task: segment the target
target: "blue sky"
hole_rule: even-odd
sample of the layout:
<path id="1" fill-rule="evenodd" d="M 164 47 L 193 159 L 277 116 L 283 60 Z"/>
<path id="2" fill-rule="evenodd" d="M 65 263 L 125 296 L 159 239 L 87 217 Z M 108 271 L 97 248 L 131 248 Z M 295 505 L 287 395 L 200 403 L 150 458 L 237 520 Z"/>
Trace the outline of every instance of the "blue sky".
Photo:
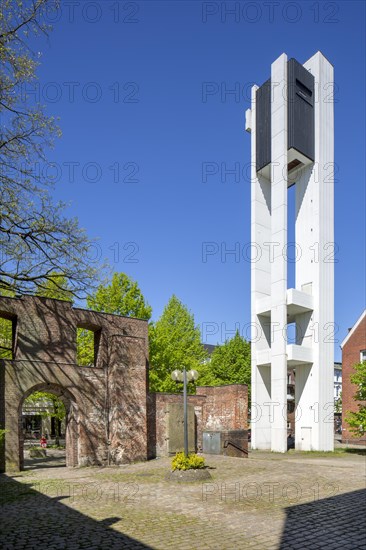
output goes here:
<path id="1" fill-rule="evenodd" d="M 244 113 L 249 106 L 250 88 L 253 83 L 261 84 L 269 77 L 271 62 L 284 52 L 303 63 L 320 49 L 335 67 L 336 94 L 335 113 L 335 158 L 337 169 L 335 188 L 335 239 L 339 248 L 335 270 L 336 359 L 340 358 L 339 345 L 365 305 L 365 2 L 222 2 L 82 1 L 63 4 L 48 41 L 40 40 L 35 47 L 42 51 L 39 88 L 27 90 L 47 105 L 48 113 L 59 116 L 63 135 L 49 155 L 49 161 L 57 164 L 57 169 L 46 167 L 50 174 L 57 175 L 55 196 L 71 203 L 69 214 L 77 216 L 91 237 L 98 237 L 98 247 L 90 251 L 90 256 L 107 258 L 115 271 L 123 271 L 136 279 L 153 309 L 153 319 L 158 318 L 173 292 L 191 309 L 207 343 L 222 343 L 237 327 L 248 338 L 250 317 L 250 264 L 246 253 L 250 237 L 250 185 L 247 169 L 250 157 L 250 137 L 244 130 Z M 238 178 L 224 170 L 240 169 Z M 240 257 L 226 252 L 239 247 Z M 207 247 L 210 242 L 210 255 L 203 254 Z"/>

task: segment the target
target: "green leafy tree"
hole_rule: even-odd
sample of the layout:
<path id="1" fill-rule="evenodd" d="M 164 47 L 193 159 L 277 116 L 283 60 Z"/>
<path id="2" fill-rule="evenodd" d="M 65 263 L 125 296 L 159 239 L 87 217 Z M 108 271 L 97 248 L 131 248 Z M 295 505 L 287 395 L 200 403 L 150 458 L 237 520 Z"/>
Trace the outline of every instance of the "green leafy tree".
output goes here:
<path id="1" fill-rule="evenodd" d="M 45 283 L 42 288 L 37 288 L 36 295 L 42 297 L 55 299 L 72 302 L 74 297 L 73 294 L 69 288 L 68 282 L 65 276 L 57 273 L 52 273 L 54 274 L 50 274 L 50 278 Z"/>
<path id="2" fill-rule="evenodd" d="M 53 183 L 42 168 L 46 160 L 46 154 L 60 132 L 54 117 L 46 115 L 44 108 L 32 97 L 25 93 L 26 87 L 37 82 L 36 71 L 41 53 L 32 52 L 31 45 L 36 44 L 37 35 L 48 33 L 50 29 L 45 16 L 58 4 L 53 0 L 3 0 L 0 4 L 0 202 L 0 247 L 2 251 L 0 258 L 0 288 L 24 294 L 34 294 L 36 290 L 44 288 L 55 272 L 60 273 L 69 284 L 69 289 L 77 296 L 83 296 L 95 281 L 97 270 L 89 266 L 88 253 L 91 244 L 77 220 L 64 216 L 65 203 L 54 203 L 50 193 Z"/>
<path id="3" fill-rule="evenodd" d="M 149 320 L 151 317 L 152 309 L 146 301 L 137 283 L 124 273 L 114 273 L 111 282 L 108 284 L 99 286 L 94 293 L 87 297 L 87 304 L 89 308 L 96 311 Z"/>
<path id="4" fill-rule="evenodd" d="M 11 320 L 1 317 L 0 320 L 0 359 L 12 359 L 13 353 L 12 354 L 13 340 L 13 324 Z"/>
<path id="5" fill-rule="evenodd" d="M 356 385 L 357 389 L 353 398 L 358 402 L 358 411 L 354 412 L 348 411 L 345 419 L 349 426 L 351 431 L 357 436 L 362 437 L 366 431 L 366 361 L 357 364 L 353 367 L 355 371 L 350 378 L 352 383 Z"/>
<path id="6" fill-rule="evenodd" d="M 59 421 L 62 421 L 66 416 L 66 411 L 65 406 L 62 400 L 54 394 L 42 391 L 36 391 L 27 398 L 25 399 L 24 404 L 35 408 L 38 414 L 45 418 L 56 418 L 55 427 L 55 444 L 59 446 L 60 442 Z"/>
<path id="7" fill-rule="evenodd" d="M 341 391 L 337 400 L 335 400 L 335 405 L 334 412 L 337 413 L 341 413 L 342 411 L 342 391 Z"/>
<path id="8" fill-rule="evenodd" d="M 194 369 L 201 372 L 207 354 L 201 343 L 201 336 L 199 328 L 195 326 L 194 317 L 187 308 L 174 294 L 164 310 L 160 318 L 156 323 L 152 323 L 149 328 L 150 354 L 150 391 L 159 391 L 176 392 L 180 389 L 171 378 L 171 372 L 176 369 L 181 370 L 184 366 L 187 370 Z M 195 383 L 191 382 L 191 390 Z M 196 382 L 200 384 L 200 379 Z"/>
<path id="9" fill-rule="evenodd" d="M 213 386 L 228 384 L 247 384 L 250 390 L 251 376 L 251 348 L 249 343 L 237 332 L 232 339 L 228 340 L 222 345 L 217 346 L 212 353 L 210 362 L 206 363 L 203 376 L 200 383 L 204 385 L 215 385 Z"/>

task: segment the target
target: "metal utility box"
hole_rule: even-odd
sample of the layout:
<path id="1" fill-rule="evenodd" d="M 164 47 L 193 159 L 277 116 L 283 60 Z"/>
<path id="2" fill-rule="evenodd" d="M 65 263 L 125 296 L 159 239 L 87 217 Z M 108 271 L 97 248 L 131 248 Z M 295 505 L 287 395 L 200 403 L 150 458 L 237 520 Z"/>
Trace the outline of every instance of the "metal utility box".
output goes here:
<path id="1" fill-rule="evenodd" d="M 203 432 L 203 453 L 212 454 L 221 454 L 221 432 L 211 432 L 205 431 L 207 432 Z"/>
<path id="2" fill-rule="evenodd" d="M 314 92 L 314 76 L 292 57 L 287 63 L 288 144 L 288 172 L 298 167 L 313 161 L 315 157 Z M 270 78 L 263 85 L 259 87 L 256 93 L 256 167 L 257 173 L 271 163 L 271 111 L 272 104 L 271 93 L 272 83 Z M 276 87 L 277 82 L 272 85 Z"/>
<path id="3" fill-rule="evenodd" d="M 245 458 L 248 456 L 248 434 L 247 430 L 229 430 L 227 431 L 207 431 L 203 432 L 203 453 L 229 456 Z"/>

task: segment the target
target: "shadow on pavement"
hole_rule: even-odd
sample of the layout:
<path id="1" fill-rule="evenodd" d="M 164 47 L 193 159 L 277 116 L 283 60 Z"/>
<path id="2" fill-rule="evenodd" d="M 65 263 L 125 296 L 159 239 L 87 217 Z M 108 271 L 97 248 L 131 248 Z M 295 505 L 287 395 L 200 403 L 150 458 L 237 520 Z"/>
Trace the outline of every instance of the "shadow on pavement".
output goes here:
<path id="1" fill-rule="evenodd" d="M 66 452 L 59 451 L 47 450 L 48 456 L 44 457 L 30 458 L 29 453 L 25 453 L 24 462 L 24 470 L 30 470 L 43 468 L 66 467 Z"/>
<path id="2" fill-rule="evenodd" d="M 111 517 L 98 521 L 91 518 L 65 505 L 61 501 L 66 496 L 59 496 L 52 498 L 37 491 L 28 483 L 20 483 L 5 474 L 0 474 L 0 505 L 2 526 L 0 532 L 0 548 L 38 548 L 67 549 L 78 550 L 91 548 L 96 549 L 128 549 L 147 550 L 152 548 L 136 540 L 109 527 L 118 522 L 123 521 L 124 517 Z"/>
<path id="3" fill-rule="evenodd" d="M 366 490 L 363 489 L 314 501 L 306 504 L 296 505 L 286 508 L 286 518 L 279 550 L 285 550 L 311 548 L 325 548 L 329 550 L 344 548 L 355 550 L 366 550 Z"/>

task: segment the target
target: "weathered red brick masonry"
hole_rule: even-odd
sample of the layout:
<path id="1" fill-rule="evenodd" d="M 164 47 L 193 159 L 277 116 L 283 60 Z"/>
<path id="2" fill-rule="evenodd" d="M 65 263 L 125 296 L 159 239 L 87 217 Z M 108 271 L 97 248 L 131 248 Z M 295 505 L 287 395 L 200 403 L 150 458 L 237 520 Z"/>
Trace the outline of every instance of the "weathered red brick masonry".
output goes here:
<path id="1" fill-rule="evenodd" d="M 354 398 L 357 388 L 351 381 L 351 375 L 355 373 L 353 366 L 358 364 L 366 354 L 366 309 L 341 343 L 342 351 L 342 442 L 362 443 L 366 443 L 366 433 L 361 437 L 357 437 L 351 432 L 345 419 L 348 411 L 356 412 L 359 404 L 365 405 L 366 403 L 362 402 L 356 402 Z"/>
<path id="2" fill-rule="evenodd" d="M 21 426 L 22 406 L 25 398 L 37 390 L 49 391 L 60 396 L 65 403 L 67 412 L 66 431 L 66 460 L 68 466 L 120 464 L 166 454 L 171 451 L 168 417 L 172 426 L 173 404 L 180 406 L 182 395 L 148 394 L 148 327 L 146 321 L 75 308 L 68 302 L 37 297 L 26 296 L 19 298 L 0 297 L 0 316 L 13 322 L 13 358 L 0 361 L 0 427 L 5 427 L 7 431 L 0 457 L 0 469 L 20 469 L 23 464 L 23 436 Z M 202 431 L 206 429 L 234 430 L 247 428 L 247 388 L 243 384 L 216 388 L 198 388 L 196 396 L 189 396 L 190 404 L 194 406 L 195 448 L 202 448 Z M 88 367 L 77 365 L 77 327 L 93 330 L 95 337 L 95 365 Z"/>

